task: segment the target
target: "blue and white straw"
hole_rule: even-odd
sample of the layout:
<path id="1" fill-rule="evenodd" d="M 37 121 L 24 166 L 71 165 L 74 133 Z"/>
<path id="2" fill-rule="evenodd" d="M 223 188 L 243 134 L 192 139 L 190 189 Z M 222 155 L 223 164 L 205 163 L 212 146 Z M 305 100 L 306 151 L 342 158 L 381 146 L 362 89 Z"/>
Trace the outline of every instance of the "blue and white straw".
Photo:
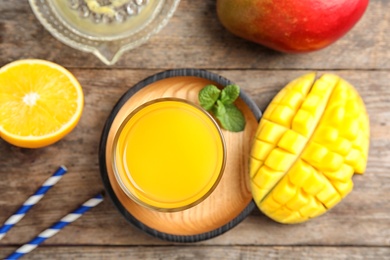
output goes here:
<path id="1" fill-rule="evenodd" d="M 64 166 L 60 166 L 57 170 L 50 178 L 45 181 L 43 185 L 32 195 L 27 199 L 24 203 L 11 217 L 7 219 L 3 226 L 0 229 L 0 241 L 12 227 L 23 218 L 28 211 L 36 204 L 40 201 L 43 196 L 47 193 L 49 189 L 55 185 L 62 177 L 67 171 L 67 170 Z"/>
<path id="2" fill-rule="evenodd" d="M 28 243 L 22 246 L 13 253 L 4 259 L 18 259 L 33 250 L 46 240 L 46 239 L 51 237 L 58 233 L 61 229 L 77 219 L 84 213 L 90 209 L 94 207 L 103 201 L 103 197 L 100 193 L 93 198 L 87 201 L 81 206 L 77 209 L 64 217 L 58 222 L 38 235 L 37 237 L 33 239 Z"/>

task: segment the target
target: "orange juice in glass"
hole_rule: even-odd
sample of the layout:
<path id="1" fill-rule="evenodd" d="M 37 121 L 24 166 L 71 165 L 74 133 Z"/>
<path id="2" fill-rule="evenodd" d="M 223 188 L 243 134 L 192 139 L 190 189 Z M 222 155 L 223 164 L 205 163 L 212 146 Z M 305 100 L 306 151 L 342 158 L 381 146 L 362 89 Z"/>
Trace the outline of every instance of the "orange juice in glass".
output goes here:
<path id="1" fill-rule="evenodd" d="M 177 211 L 186 209 L 199 203 L 211 193 L 218 183 L 223 173 L 225 163 L 226 151 L 224 139 L 220 129 L 215 121 L 206 111 L 194 104 L 183 99 L 169 98 L 161 98 L 146 103 L 137 108 L 126 117 L 115 136 L 113 150 L 113 164 L 114 174 L 121 188 L 127 196 L 139 204 L 148 208 L 163 211 Z"/>

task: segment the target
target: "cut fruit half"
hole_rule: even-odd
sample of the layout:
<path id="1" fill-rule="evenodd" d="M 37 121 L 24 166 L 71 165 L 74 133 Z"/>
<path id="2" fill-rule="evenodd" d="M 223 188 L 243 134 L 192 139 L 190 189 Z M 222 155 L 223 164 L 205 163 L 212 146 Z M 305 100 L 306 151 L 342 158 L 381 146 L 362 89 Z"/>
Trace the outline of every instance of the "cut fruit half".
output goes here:
<path id="1" fill-rule="evenodd" d="M 0 68 L 0 137 L 6 141 L 16 146 L 26 148 L 37 148 L 46 146 L 57 142 L 74 129 L 78 122 L 82 113 L 84 102 L 84 98 L 82 88 L 77 80 L 68 70 L 57 64 L 47 61 L 35 59 L 27 59 L 13 62 L 6 65 Z"/>
<path id="2" fill-rule="evenodd" d="M 339 203 L 353 188 L 352 177 L 354 173 L 364 173 L 367 162 L 369 143 L 369 120 L 363 101 L 353 86 L 343 79 L 336 75 L 326 74 L 317 79 L 315 73 L 311 73 L 294 80 L 278 93 L 267 108 L 260 122 L 251 153 L 250 171 L 251 175 L 251 188 L 255 202 L 263 213 L 276 221 L 283 223 L 298 223 L 319 216 Z"/>

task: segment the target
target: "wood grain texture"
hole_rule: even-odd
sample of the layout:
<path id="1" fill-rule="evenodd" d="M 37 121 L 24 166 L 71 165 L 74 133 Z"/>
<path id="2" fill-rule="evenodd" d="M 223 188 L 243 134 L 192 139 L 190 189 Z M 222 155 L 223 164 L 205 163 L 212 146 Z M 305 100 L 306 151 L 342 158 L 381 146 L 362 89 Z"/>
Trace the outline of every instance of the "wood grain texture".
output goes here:
<path id="1" fill-rule="evenodd" d="M 85 247 L 74 248 L 66 247 L 61 248 L 41 247 L 37 249 L 28 255 L 28 259 L 53 259 L 53 255 L 57 259 L 154 259 L 169 259 L 176 260 L 193 259 L 216 260 L 223 259 L 227 260 L 234 259 L 290 259 L 302 259 L 309 260 L 313 259 L 332 260 L 342 260 L 359 259 L 372 260 L 389 259 L 390 249 L 383 247 L 318 247 L 266 247 L 244 246 L 188 246 L 170 247 L 165 246 L 161 247 L 125 247 L 107 248 Z M 14 248 L 6 247 L 3 252 L 11 253 Z"/>
<path id="2" fill-rule="evenodd" d="M 389 61 L 390 57 L 388 47 L 390 43 L 390 26 L 389 22 L 390 18 L 390 2 L 386 0 L 371 0 L 367 11 L 363 17 L 351 31 L 336 43 L 323 50 L 307 54 L 281 54 L 241 39 L 233 35 L 223 28 L 216 15 L 215 0 L 197 2 L 182 0 L 176 12 L 166 27 L 141 47 L 130 51 L 122 57 L 114 67 L 121 68 L 141 69 L 148 68 L 174 68 L 189 67 L 193 68 L 240 69 L 368 69 L 390 69 Z M 60 63 L 67 67 L 81 67 L 85 68 L 98 67 L 107 67 L 92 55 L 76 51 L 58 41 L 47 32 L 34 16 L 27 1 L 2 0 L 0 7 L 0 26 L 2 33 L 0 49 L 0 66 L 15 59 L 31 57 L 47 59 Z"/>
<path id="3" fill-rule="evenodd" d="M 58 165 L 65 164 L 70 171 L 17 226 L 2 240 L 0 244 L 18 244 L 32 237 L 70 211 L 78 204 L 102 189 L 97 156 L 100 137 L 104 123 L 118 99 L 134 84 L 146 77 L 155 74 L 156 70 L 95 70 L 77 69 L 71 70 L 80 81 L 85 91 L 85 109 L 79 124 L 73 132 L 56 144 L 42 149 L 32 150 L 16 148 L 2 141 L 0 143 L 0 153 L 4 157 L 0 162 L 1 175 L 0 188 L 2 193 L 0 222 L 4 221 L 51 173 Z M 387 71 L 336 71 L 339 75 L 354 84 L 366 103 L 371 125 L 371 146 L 366 174 L 353 177 L 355 188 L 343 201 L 330 211 L 317 219 L 298 225 L 283 225 L 273 222 L 257 211 L 236 227 L 223 235 L 214 239 L 203 242 L 204 244 L 297 245 L 335 245 L 390 246 L 390 174 L 390 134 L 388 127 L 390 116 L 390 88 Z M 145 245 L 167 243 L 144 234 L 126 222 L 113 206 L 108 198 L 102 204 L 46 242 L 50 244 Z M 262 110 L 275 94 L 290 80 L 306 71 L 252 71 L 225 70 L 214 71 L 239 84 Z"/>
<path id="4" fill-rule="evenodd" d="M 123 208 L 143 224 L 159 232 L 175 235 L 183 235 L 188 236 L 197 235 L 217 229 L 233 220 L 247 207 L 252 198 L 249 186 L 249 154 L 252 140 L 258 125 L 257 118 L 241 98 L 235 103 L 245 116 L 246 126 L 244 132 L 234 133 L 221 129 L 226 145 L 226 166 L 219 184 L 209 197 L 199 204 L 184 211 L 167 213 L 148 209 L 139 205 L 127 197 L 116 181 L 112 164 L 112 153 L 115 136 L 123 120 L 135 109 L 145 103 L 154 99 L 172 97 L 186 99 L 198 105 L 198 93 L 204 86 L 212 84 L 222 87 L 220 83 L 205 78 L 190 76 L 172 76 L 176 73 L 165 72 L 161 74 L 163 79 L 143 84 L 141 88 L 124 102 L 119 111 L 115 112 L 113 120 L 109 131 L 106 136 L 105 155 L 106 164 L 104 171 L 107 171 L 108 181 Z M 216 79 L 219 75 L 213 75 Z"/>

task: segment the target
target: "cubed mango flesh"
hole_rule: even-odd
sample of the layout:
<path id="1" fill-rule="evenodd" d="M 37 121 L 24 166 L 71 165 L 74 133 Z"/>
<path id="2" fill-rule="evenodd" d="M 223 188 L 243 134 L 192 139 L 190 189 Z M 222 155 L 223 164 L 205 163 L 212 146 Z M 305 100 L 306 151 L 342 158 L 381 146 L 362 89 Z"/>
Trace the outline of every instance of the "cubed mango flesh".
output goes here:
<path id="1" fill-rule="evenodd" d="M 362 174 L 365 170 L 367 162 L 369 143 L 369 120 L 363 100 L 353 86 L 339 76 L 331 74 L 325 74 L 316 80 L 316 73 L 309 73 L 296 79 L 291 82 L 277 94 L 265 111 L 254 140 L 250 160 L 251 186 L 254 201 L 262 212 L 277 222 L 290 224 L 303 222 L 323 214 L 341 201 L 353 188 L 352 177 L 354 173 Z"/>

